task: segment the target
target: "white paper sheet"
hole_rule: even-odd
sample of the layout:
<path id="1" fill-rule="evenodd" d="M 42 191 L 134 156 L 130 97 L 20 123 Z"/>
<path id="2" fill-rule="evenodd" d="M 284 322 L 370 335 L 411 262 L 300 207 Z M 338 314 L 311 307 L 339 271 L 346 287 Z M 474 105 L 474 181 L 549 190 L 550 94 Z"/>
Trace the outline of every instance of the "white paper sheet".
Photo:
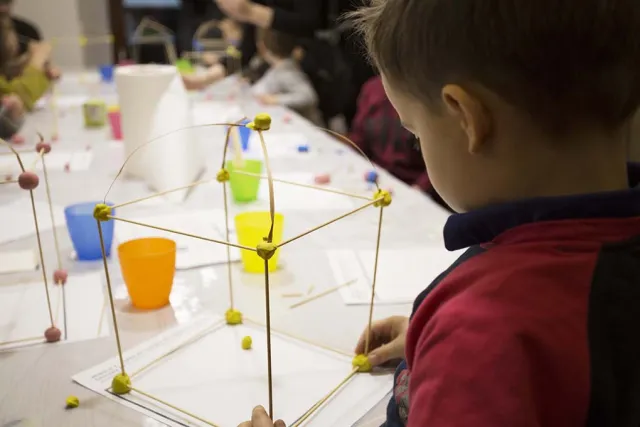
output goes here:
<path id="1" fill-rule="evenodd" d="M 36 270 L 39 264 L 34 250 L 30 249 L 29 250 L 7 251 L 0 252 L 0 274 L 32 271 Z"/>
<path id="2" fill-rule="evenodd" d="M 305 135 L 300 133 L 278 133 L 266 132 L 263 134 L 269 158 L 304 157 L 314 157 L 318 154 L 316 149 Z M 249 154 L 255 157 L 262 158 L 263 154 L 261 144 L 257 133 L 252 133 L 249 144 Z M 300 152 L 297 147 L 306 145 L 309 152 Z"/>
<path id="3" fill-rule="evenodd" d="M 275 207 L 277 211 L 292 210 L 340 210 L 347 211 L 356 207 L 354 201 L 363 204 L 366 202 L 347 196 L 288 184 L 279 182 L 274 182 L 274 189 Z M 304 184 L 315 185 L 313 181 L 313 174 L 303 173 L 294 173 L 290 174 L 274 174 L 273 178 Z M 259 192 L 259 198 L 261 202 L 268 203 L 269 197 L 269 192 L 266 180 L 261 180 Z"/>
<path id="4" fill-rule="evenodd" d="M 31 204 L 28 194 L 14 201 L 0 206 L 0 217 L 6 226 L 0 227 L 0 244 L 11 242 L 31 235 L 35 235 L 35 228 Z M 36 201 L 35 204 L 39 228 L 41 233 L 48 231 L 52 228 L 49 211 L 49 207 L 47 203 Z M 64 208 L 53 205 L 54 219 L 56 227 L 65 227 Z"/>
<path id="5" fill-rule="evenodd" d="M 258 404 L 267 405 L 268 397 L 266 355 L 266 334 L 263 327 L 246 324 L 229 327 L 218 318 L 208 318 L 175 328 L 125 353 L 125 365 L 135 387 L 220 426 L 232 427 L 249 418 L 253 407 Z M 351 371 L 351 358 L 310 345 L 272 332 L 273 393 L 274 417 L 282 418 L 289 426 L 341 382 Z M 321 427 L 341 427 L 353 425 L 388 393 L 392 385 L 392 375 L 357 374 L 303 425 Z M 118 358 L 114 357 L 106 362 L 73 377 L 74 381 L 106 397 L 172 426 L 206 426 L 206 424 L 165 406 L 134 391 L 128 395 L 115 397 L 107 391 L 114 375 L 118 373 Z M 133 373 L 179 346 L 180 350 L 162 359 L 138 375 Z M 247 351 L 240 348 L 243 336 L 252 336 L 253 348 Z M 206 331 L 211 331 L 187 345 L 181 345 Z"/>
<path id="6" fill-rule="evenodd" d="M 207 157 L 199 138 L 193 137 L 192 118 L 189 98 L 181 78 L 175 67 L 168 65 L 145 64 L 116 68 L 115 79 L 121 113 L 124 148 L 128 160 L 124 170 L 127 175 L 143 179 L 154 191 L 161 192 L 187 185 L 195 181 L 205 169 Z M 171 200 L 181 202 L 186 193 L 177 192 L 166 195 Z"/>
<path id="7" fill-rule="evenodd" d="M 93 160 L 93 153 L 90 151 L 65 152 L 61 151 L 51 151 L 45 158 L 48 171 L 64 171 L 68 165 L 70 171 L 85 171 L 89 169 Z M 14 174 L 16 177 L 20 170 L 19 165 L 15 157 L 6 155 L 8 156 L 0 156 L 0 174 Z M 19 154 L 26 169 L 30 169 L 33 166 L 35 161 L 37 171 L 43 169 L 42 162 L 36 160 L 37 153 L 25 153 Z"/>
<path id="8" fill-rule="evenodd" d="M 434 247 L 397 250 L 381 250 L 379 255 L 375 302 L 379 304 L 395 304 L 412 303 L 415 299 L 434 279 L 451 265 L 464 251 L 449 252 L 444 248 Z M 353 285 L 339 289 L 340 293 L 346 305 L 356 305 L 369 304 L 371 293 L 375 251 L 331 250 L 327 254 L 337 284 L 345 283 L 351 280 L 358 280 Z"/>
<path id="9" fill-rule="evenodd" d="M 227 263 L 226 249 L 224 245 L 153 229 L 122 222 L 115 229 L 117 240 L 121 243 L 133 239 L 151 237 L 164 237 L 175 241 L 177 246 L 176 269 L 186 269 L 216 264 Z M 224 221 L 224 212 L 217 210 L 199 211 L 157 216 L 126 218 L 139 222 L 223 241 L 225 240 Z M 240 260 L 239 250 L 231 247 L 231 261 L 235 262 Z M 235 236 L 230 236 L 231 240 L 235 240 Z"/>
<path id="10" fill-rule="evenodd" d="M 49 287 L 54 323 L 62 332 L 61 342 L 71 342 L 97 338 L 108 335 L 107 313 L 100 272 L 81 275 L 70 275 L 64 289 L 64 301 L 63 299 L 63 287 L 50 284 Z M 0 287 L 0 351 L 44 342 L 44 332 L 51 325 L 44 286 L 43 282 L 34 282 Z"/>

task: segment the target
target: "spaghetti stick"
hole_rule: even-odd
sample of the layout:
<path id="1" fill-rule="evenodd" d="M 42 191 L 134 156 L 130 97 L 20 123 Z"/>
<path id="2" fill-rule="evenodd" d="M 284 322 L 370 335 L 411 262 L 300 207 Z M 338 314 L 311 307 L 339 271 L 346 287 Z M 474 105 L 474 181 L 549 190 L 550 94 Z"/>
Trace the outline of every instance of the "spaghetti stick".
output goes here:
<path id="1" fill-rule="evenodd" d="M 291 185 L 321 191 L 337 194 L 368 201 L 372 201 L 370 197 L 363 196 L 338 190 L 314 185 L 295 182 L 276 178 L 273 178 L 272 181 Z M 267 179 L 267 177 L 259 174 L 243 171 L 233 171 L 234 174 L 256 177 L 262 179 Z"/>
<path id="2" fill-rule="evenodd" d="M 232 144 L 234 148 L 234 165 L 236 168 L 240 168 L 244 167 L 244 161 L 242 153 L 242 147 L 241 145 L 239 131 L 237 127 L 231 128 L 231 136 Z"/>
<path id="3" fill-rule="evenodd" d="M 347 287 L 357 282 L 357 279 L 353 279 L 353 280 L 337 286 L 328 289 L 313 296 L 306 299 L 300 301 L 290 306 L 290 309 L 292 309 L 308 303 L 325 296 L 330 294 L 342 288 Z"/>
<path id="4" fill-rule="evenodd" d="M 108 214 L 108 218 L 111 219 L 145 227 L 176 234 L 197 239 L 220 244 L 230 246 L 237 248 L 255 252 L 257 248 L 253 248 L 220 240 L 203 237 L 188 233 L 181 232 L 176 230 L 156 226 L 126 219 L 112 216 Z"/>

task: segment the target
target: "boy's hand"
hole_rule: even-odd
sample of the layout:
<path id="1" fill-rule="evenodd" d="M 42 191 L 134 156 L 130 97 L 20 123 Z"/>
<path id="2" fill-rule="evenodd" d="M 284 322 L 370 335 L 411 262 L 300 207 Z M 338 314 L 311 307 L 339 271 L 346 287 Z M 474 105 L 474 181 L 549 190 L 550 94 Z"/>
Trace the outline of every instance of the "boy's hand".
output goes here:
<path id="1" fill-rule="evenodd" d="M 259 101 L 260 102 L 265 105 L 274 105 L 278 104 L 278 98 L 276 95 L 268 94 L 262 94 L 257 96 L 257 97 Z"/>
<path id="2" fill-rule="evenodd" d="M 378 366 L 394 359 L 401 359 L 405 357 L 405 342 L 406 334 L 410 318 L 401 316 L 393 316 L 382 320 L 374 322 L 371 327 L 369 349 L 369 361 L 372 366 Z M 356 354 L 364 354 L 367 330 L 366 328 L 359 340 L 355 350 Z"/>
<path id="3" fill-rule="evenodd" d="M 281 420 L 279 420 L 274 423 L 271 420 L 263 407 L 259 406 L 254 408 L 252 414 L 251 421 L 247 421 L 241 424 L 237 427 L 286 427 L 285 423 Z"/>

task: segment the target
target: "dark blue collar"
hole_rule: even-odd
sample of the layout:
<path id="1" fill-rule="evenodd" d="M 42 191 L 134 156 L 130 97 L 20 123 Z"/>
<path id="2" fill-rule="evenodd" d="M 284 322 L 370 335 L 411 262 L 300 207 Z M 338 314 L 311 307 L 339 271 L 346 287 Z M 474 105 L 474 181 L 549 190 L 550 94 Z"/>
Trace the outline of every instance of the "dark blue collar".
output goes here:
<path id="1" fill-rule="evenodd" d="M 489 242 L 502 233 L 514 227 L 534 222 L 573 219 L 610 218 L 620 218 L 640 216 L 640 189 L 635 189 L 640 182 L 640 164 L 630 164 L 628 169 L 630 186 L 630 190 L 560 197 L 554 197 L 530 199 L 488 207 L 466 213 L 452 215 L 445 224 L 444 231 L 444 239 L 446 248 L 451 251 Z"/>

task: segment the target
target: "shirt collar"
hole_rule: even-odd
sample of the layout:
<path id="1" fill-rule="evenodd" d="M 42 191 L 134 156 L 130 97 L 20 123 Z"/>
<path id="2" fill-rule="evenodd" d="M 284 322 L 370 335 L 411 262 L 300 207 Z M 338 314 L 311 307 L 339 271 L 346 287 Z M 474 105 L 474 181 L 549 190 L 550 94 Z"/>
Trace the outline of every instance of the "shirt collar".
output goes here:
<path id="1" fill-rule="evenodd" d="M 461 214 L 454 214 L 447 221 L 444 228 L 444 238 L 446 248 L 452 251 L 492 241 L 495 237 L 511 228 L 530 223 L 545 221 L 576 219 L 621 218 L 640 216 L 640 189 L 636 188 L 640 182 L 640 164 L 630 164 L 628 170 L 630 189 L 618 191 L 560 197 L 551 197 L 530 199 L 492 206 Z"/>

